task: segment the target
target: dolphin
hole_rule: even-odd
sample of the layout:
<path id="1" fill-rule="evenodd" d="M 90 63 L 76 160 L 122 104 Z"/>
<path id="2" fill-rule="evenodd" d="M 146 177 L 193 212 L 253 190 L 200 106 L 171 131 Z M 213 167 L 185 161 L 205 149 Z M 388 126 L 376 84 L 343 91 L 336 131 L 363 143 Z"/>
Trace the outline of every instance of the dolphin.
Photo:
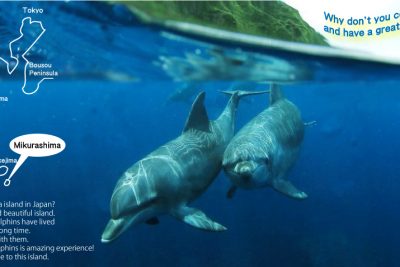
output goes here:
<path id="1" fill-rule="evenodd" d="M 177 89 L 169 95 L 167 100 L 166 103 L 179 102 L 188 103 L 190 104 L 194 96 L 200 92 L 198 91 L 201 91 L 199 87 L 199 83 L 189 82 L 187 83 L 186 83 L 181 87 Z"/>
<path id="2" fill-rule="evenodd" d="M 303 64 L 291 62 L 277 57 L 263 55 L 256 53 L 225 49 L 214 47 L 201 54 L 195 53 L 185 53 L 184 57 L 168 56 L 163 56 L 159 57 L 161 66 L 167 74 L 177 81 L 207 81 L 211 80 L 238 81 L 245 81 L 262 82 L 266 81 L 283 83 L 305 81 L 312 80 L 314 75 L 310 68 Z"/>
<path id="3" fill-rule="evenodd" d="M 106 226 L 101 238 L 102 242 L 107 243 L 115 239 L 130 226 L 143 222 L 150 224 L 157 224 L 159 215 L 168 214 L 196 228 L 212 231 L 223 231 L 227 228 L 214 221 L 201 211 L 187 205 L 202 194 L 213 181 L 221 170 L 223 152 L 234 134 L 234 119 L 240 96 L 259 94 L 266 92 L 250 92 L 238 91 L 233 93 L 227 105 L 219 117 L 214 121 L 210 121 L 204 106 L 205 93 L 201 92 L 194 101 L 182 134 L 175 139 L 163 145 L 142 159 L 126 170 L 118 181 L 112 194 L 110 204 L 111 218 Z"/>
<path id="4" fill-rule="evenodd" d="M 225 150 L 223 157 L 223 169 L 233 184 L 229 190 L 227 195 L 230 199 L 238 187 L 246 189 L 252 189 L 270 186 L 279 192 L 296 199 L 306 199 L 308 194 L 296 188 L 290 181 L 286 180 L 288 172 L 294 164 L 299 154 L 300 148 L 304 135 L 304 124 L 301 118 L 300 112 L 294 104 L 285 98 L 280 88 L 276 85 L 272 84 L 270 90 L 270 106 L 255 117 L 244 126 L 233 138 Z"/>

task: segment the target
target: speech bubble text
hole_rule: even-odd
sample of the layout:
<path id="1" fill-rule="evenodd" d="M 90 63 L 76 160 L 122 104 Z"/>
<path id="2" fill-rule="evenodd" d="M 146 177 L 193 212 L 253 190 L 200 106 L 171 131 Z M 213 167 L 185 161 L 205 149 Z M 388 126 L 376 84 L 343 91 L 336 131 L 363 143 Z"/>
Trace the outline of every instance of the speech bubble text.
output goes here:
<path id="1" fill-rule="evenodd" d="M 55 155 L 61 152 L 65 149 L 66 145 L 64 141 L 59 137 L 47 134 L 27 134 L 15 138 L 10 142 L 9 146 L 11 150 L 20 155 L 20 156 L 9 177 L 4 182 L 4 186 L 9 186 L 11 183 L 11 179 L 17 171 L 22 165 L 28 157 L 45 157 Z"/>

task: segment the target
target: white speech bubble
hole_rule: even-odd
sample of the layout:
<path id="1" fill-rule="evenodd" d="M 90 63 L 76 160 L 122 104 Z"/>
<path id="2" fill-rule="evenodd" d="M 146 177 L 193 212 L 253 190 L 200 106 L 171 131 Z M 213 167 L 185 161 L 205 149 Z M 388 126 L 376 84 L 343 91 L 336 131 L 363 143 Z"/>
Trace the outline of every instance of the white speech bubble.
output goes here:
<path id="1" fill-rule="evenodd" d="M 2 165 L 1 167 L 0 165 L 0 170 L 3 170 L 1 171 L 3 172 L 0 171 L 0 177 L 6 175 L 8 171 L 8 167 L 6 165 Z"/>
<path id="2" fill-rule="evenodd" d="M 28 157 L 44 157 L 51 156 L 57 154 L 61 152 L 65 149 L 65 142 L 60 138 L 56 136 L 45 134 L 27 134 L 15 138 L 10 142 L 9 146 L 11 150 L 20 155 L 20 156 L 9 177 L 4 182 L 4 186 L 9 186 L 11 182 L 11 179 L 16 172 L 22 165 Z"/>

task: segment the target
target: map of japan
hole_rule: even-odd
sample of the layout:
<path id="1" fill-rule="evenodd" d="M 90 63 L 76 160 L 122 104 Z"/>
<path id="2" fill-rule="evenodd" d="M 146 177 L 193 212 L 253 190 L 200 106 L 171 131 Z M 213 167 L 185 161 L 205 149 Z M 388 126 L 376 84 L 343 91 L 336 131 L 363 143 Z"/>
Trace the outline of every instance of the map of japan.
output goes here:
<path id="1" fill-rule="evenodd" d="M 39 89 L 43 81 L 53 79 L 58 76 L 58 72 L 54 70 L 52 64 L 45 62 L 38 63 L 32 62 L 26 57 L 29 56 L 29 52 L 36 44 L 46 31 L 41 21 L 35 21 L 30 17 L 26 17 L 22 20 L 19 32 L 19 36 L 11 41 L 8 46 L 9 48 L 9 54 L 7 58 L 0 57 L 0 60 L 4 62 L 7 66 L 7 71 L 9 75 L 13 75 L 18 67 L 23 67 L 23 76 L 24 78 L 22 88 L 23 93 L 30 95 L 36 93 Z M 33 41 L 30 35 L 28 33 L 34 32 L 35 34 Z"/>

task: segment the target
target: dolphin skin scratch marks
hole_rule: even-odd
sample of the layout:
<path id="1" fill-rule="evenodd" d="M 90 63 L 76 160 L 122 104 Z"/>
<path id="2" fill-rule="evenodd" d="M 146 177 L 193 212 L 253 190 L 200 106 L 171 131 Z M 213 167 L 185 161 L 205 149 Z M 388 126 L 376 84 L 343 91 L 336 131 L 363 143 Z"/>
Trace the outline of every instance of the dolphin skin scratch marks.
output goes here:
<path id="1" fill-rule="evenodd" d="M 210 219 L 206 214 L 199 210 L 188 206 L 191 202 L 199 197 L 208 187 L 220 172 L 223 153 L 234 133 L 234 124 L 236 109 L 241 96 L 263 93 L 266 92 L 246 92 L 238 91 L 233 93 L 226 107 L 219 117 L 213 121 L 209 120 L 204 104 L 205 93 L 201 92 L 194 102 L 182 134 L 175 139 L 160 147 L 130 167 L 122 176 L 117 183 L 111 198 L 110 208 L 111 212 L 111 217 L 102 235 L 102 242 L 107 243 L 115 239 L 132 225 L 144 222 L 155 225 L 158 221 L 156 217 L 167 213 L 192 226 L 203 230 L 214 231 L 225 231 L 226 227 Z"/>
<path id="2" fill-rule="evenodd" d="M 299 153 L 304 134 L 304 125 L 297 107 L 283 96 L 281 89 L 276 85 L 272 85 L 270 92 L 270 106 L 245 125 L 235 136 L 231 141 L 224 153 L 223 162 L 223 167 L 225 172 L 234 184 L 228 192 L 228 197 L 231 198 L 238 187 L 246 189 L 251 189 L 269 186 L 282 193 L 290 197 L 297 199 L 303 199 L 307 198 L 307 194 L 297 189 L 293 184 L 286 180 L 289 171 L 295 163 Z"/>

